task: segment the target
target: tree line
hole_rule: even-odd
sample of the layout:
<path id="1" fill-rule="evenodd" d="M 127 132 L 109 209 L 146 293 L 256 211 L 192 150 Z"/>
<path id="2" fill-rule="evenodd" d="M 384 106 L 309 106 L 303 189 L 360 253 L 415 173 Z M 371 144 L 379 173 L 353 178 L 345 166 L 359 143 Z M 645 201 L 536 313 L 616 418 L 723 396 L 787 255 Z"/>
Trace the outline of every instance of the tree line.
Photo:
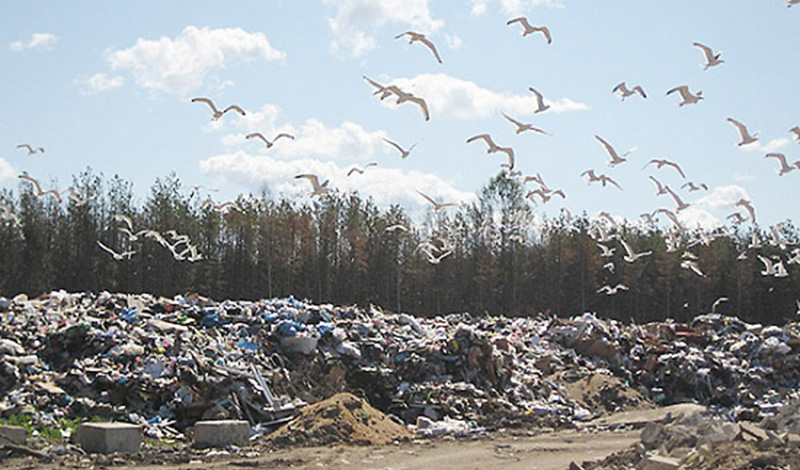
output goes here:
<path id="1" fill-rule="evenodd" d="M 546 218 L 533 210 L 520 183 L 501 174 L 491 179 L 471 205 L 429 213 L 415 222 L 399 204 L 381 208 L 356 193 L 332 193 L 302 202 L 264 194 L 237 197 L 238 209 L 219 211 L 204 202 L 203 189 L 185 187 L 175 174 L 157 179 L 142 202 L 137 202 L 131 184 L 117 175 L 107 180 L 89 169 L 73 177 L 73 188 L 82 192 L 86 203 L 36 196 L 30 185 L 21 181 L 18 192 L 3 190 L 0 199 L 19 220 L 0 220 L 0 295 L 10 297 L 23 292 L 33 297 L 53 290 L 81 291 L 144 292 L 162 296 L 196 293 L 216 299 L 253 299 L 292 296 L 318 303 L 376 305 L 389 310 L 425 315 L 455 312 L 488 313 L 518 316 L 542 313 L 565 316 L 591 311 L 603 316 L 640 322 L 669 318 L 684 321 L 709 310 L 718 297 L 728 297 L 716 310 L 754 322 L 781 323 L 796 316 L 800 285 L 796 264 L 787 264 L 789 277 L 764 276 L 757 255 L 787 257 L 793 245 L 768 244 L 769 233 L 756 227 L 740 227 L 730 235 L 712 237 L 698 232 L 680 234 L 681 249 L 668 250 L 669 227 L 622 224 L 615 232 L 637 251 L 652 251 L 651 255 L 628 264 L 619 245 L 613 255 L 603 258 L 593 229 L 599 222 L 584 215 Z M 188 237 L 204 259 L 194 262 L 179 259 L 153 239 L 124 234 L 116 214 L 130 217 L 135 231 L 147 229 L 165 233 L 171 229 Z M 129 259 L 115 260 L 98 245 L 98 241 L 120 252 L 127 250 L 135 252 Z M 688 252 L 695 257 L 705 276 L 680 267 Z M 797 230 L 788 222 L 779 229 L 784 240 L 797 241 Z M 629 289 L 612 296 L 597 292 L 600 286 L 626 285 Z M 746 249 L 755 232 L 764 242 L 761 248 Z"/>

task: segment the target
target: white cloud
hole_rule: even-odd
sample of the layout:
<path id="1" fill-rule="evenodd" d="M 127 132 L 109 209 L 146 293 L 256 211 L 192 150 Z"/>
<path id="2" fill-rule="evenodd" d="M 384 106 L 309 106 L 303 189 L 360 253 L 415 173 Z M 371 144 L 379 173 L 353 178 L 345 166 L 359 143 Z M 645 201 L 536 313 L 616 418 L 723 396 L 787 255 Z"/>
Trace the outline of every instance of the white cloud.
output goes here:
<path id="1" fill-rule="evenodd" d="M 542 6 L 553 8 L 563 8 L 563 4 L 561 0 L 499 0 L 500 6 L 502 13 L 510 15 L 522 15 L 530 12 L 537 7 Z M 494 0 L 472 0 L 471 13 L 475 16 L 481 16 L 485 14 L 489 6 Z"/>
<path id="2" fill-rule="evenodd" d="M 31 37 L 27 42 L 20 40 L 14 41 L 9 44 L 9 49 L 16 52 L 20 52 L 29 49 L 43 48 L 55 43 L 58 39 L 54 34 L 48 33 L 33 33 Z"/>
<path id="3" fill-rule="evenodd" d="M 455 50 L 460 49 L 463 44 L 463 40 L 456 34 L 449 34 L 445 33 L 444 36 L 446 42 L 449 49 Z"/>
<path id="4" fill-rule="evenodd" d="M 755 175 L 747 174 L 744 175 L 740 174 L 734 174 L 733 177 L 734 181 L 739 182 L 745 182 L 757 180 L 757 178 Z"/>
<path id="5" fill-rule="evenodd" d="M 497 92 L 483 88 L 473 82 L 461 79 L 445 74 L 424 74 L 411 78 L 398 78 L 391 83 L 426 100 L 432 117 L 452 117 L 462 119 L 489 117 L 499 111 L 504 111 L 513 115 L 532 115 L 537 108 L 536 96 L 529 92 L 519 95 Z M 555 101 L 545 98 L 545 103 L 552 107 L 546 112 L 562 113 L 570 111 L 589 110 L 589 105 L 566 98 L 561 98 Z M 397 107 L 390 98 L 382 102 L 386 106 L 394 108 Z"/>
<path id="6" fill-rule="evenodd" d="M 87 79 L 85 83 L 92 92 L 100 92 L 120 88 L 124 82 L 124 78 L 121 76 L 109 76 L 104 73 L 96 73 Z"/>
<path id="7" fill-rule="evenodd" d="M 751 200 L 745 188 L 735 185 L 716 187 L 708 194 L 692 202 L 690 207 L 679 213 L 679 218 L 681 222 L 691 229 L 697 228 L 712 229 L 722 225 L 721 221 L 731 213 L 739 209 L 734 204 L 741 199 Z"/>
<path id="8" fill-rule="evenodd" d="M 0 182 L 13 178 L 19 173 L 8 161 L 1 157 L 0 158 Z"/>
<path id="9" fill-rule="evenodd" d="M 763 144 L 759 141 L 755 142 L 751 144 L 740 146 L 740 149 L 746 152 L 755 152 L 766 153 L 773 152 L 787 146 L 790 142 L 790 140 L 786 138 L 777 138 Z"/>
<path id="10" fill-rule="evenodd" d="M 137 85 L 143 88 L 182 95 L 200 87 L 211 72 L 225 67 L 233 63 L 258 60 L 281 61 L 285 60 L 285 53 L 273 48 L 263 33 L 250 33 L 240 28 L 215 29 L 194 27 L 189 25 L 175 38 L 164 37 L 154 40 L 139 38 L 134 46 L 127 49 L 110 52 L 106 58 L 112 72 L 127 71 L 132 74 Z"/>
<path id="11" fill-rule="evenodd" d="M 417 171 L 407 171 L 395 168 L 369 167 L 363 175 L 346 176 L 347 172 L 353 165 L 341 166 L 335 162 L 304 158 L 288 161 L 278 160 L 268 156 L 258 156 L 239 151 L 235 153 L 213 156 L 201 161 L 200 168 L 203 172 L 217 178 L 223 183 L 234 183 L 254 192 L 258 192 L 266 187 L 275 193 L 282 193 L 288 195 L 301 195 L 308 194 L 311 188 L 309 182 L 304 179 L 299 180 L 294 177 L 302 173 L 311 173 L 319 175 L 321 181 L 330 179 L 329 186 L 343 192 L 356 191 L 367 197 L 372 197 L 377 204 L 382 206 L 397 203 L 416 208 L 426 207 L 430 205 L 415 192 L 419 190 L 442 202 L 472 202 L 476 198 L 473 193 L 460 191 L 438 176 Z"/>
<path id="12" fill-rule="evenodd" d="M 398 27 L 403 26 L 409 26 L 423 33 L 431 33 L 442 27 L 444 23 L 440 20 L 432 19 L 428 0 L 323 0 L 326 5 L 336 7 L 335 17 L 329 19 L 329 23 L 333 36 L 331 46 L 332 54 L 339 55 L 357 57 L 375 48 L 376 41 L 375 35 L 380 27 L 388 23 L 398 23 Z"/>

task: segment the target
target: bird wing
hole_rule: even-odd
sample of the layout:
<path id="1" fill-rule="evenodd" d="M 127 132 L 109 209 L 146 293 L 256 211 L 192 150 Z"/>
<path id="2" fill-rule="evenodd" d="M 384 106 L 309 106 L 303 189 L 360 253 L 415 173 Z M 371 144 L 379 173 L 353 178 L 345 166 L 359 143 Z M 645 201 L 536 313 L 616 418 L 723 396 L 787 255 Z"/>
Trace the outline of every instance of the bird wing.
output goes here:
<path id="1" fill-rule="evenodd" d="M 30 182 L 34 185 L 37 195 L 42 193 L 42 191 L 39 182 L 35 179 L 25 174 L 21 175 L 19 175 L 19 178 Z"/>
<path id="2" fill-rule="evenodd" d="M 542 32 L 544 35 L 546 39 L 548 44 L 552 44 L 552 37 L 549 29 L 545 26 L 542 27 L 536 28 L 534 28 L 538 31 Z"/>
<path id="3" fill-rule="evenodd" d="M 397 39 L 402 38 L 402 37 L 407 35 L 411 35 L 412 33 L 411 31 L 407 31 L 405 32 L 404 32 L 395 36 L 394 38 Z"/>
<path id="4" fill-rule="evenodd" d="M 400 145 L 388 139 L 384 138 L 382 139 L 389 144 L 394 147 L 403 154 L 407 153 L 406 152 Z"/>
<path id="5" fill-rule="evenodd" d="M 700 48 L 705 56 L 707 62 L 709 63 L 713 61 L 714 60 L 714 56 L 713 52 L 711 48 L 705 45 L 698 42 L 694 42 L 693 45 L 696 47 Z"/>
<path id="6" fill-rule="evenodd" d="M 732 118 L 727 118 L 728 123 L 729 122 L 736 127 L 738 131 L 743 139 L 747 136 L 748 136 L 748 132 L 746 126 L 742 123 Z"/>
<path id="7" fill-rule="evenodd" d="M 614 148 L 606 141 L 598 135 L 595 135 L 596 139 L 599 140 L 611 157 L 613 162 L 614 161 L 622 160 L 618 155 Z"/>
<path id="8" fill-rule="evenodd" d="M 295 136 L 292 135 L 287 133 L 280 133 L 273 139 L 273 143 L 279 139 L 280 138 L 287 138 L 293 140 L 295 140 Z"/>
<path id="9" fill-rule="evenodd" d="M 633 88 L 634 93 L 635 92 L 639 92 L 643 98 L 647 98 L 646 94 L 644 90 L 641 86 L 638 85 Z"/>
<path id="10" fill-rule="evenodd" d="M 678 92 L 684 97 L 684 93 L 688 92 L 688 86 L 683 85 L 685 86 L 680 86 L 670 89 L 672 90 L 667 91 L 666 95 L 670 95 L 671 93 Z"/>
<path id="11" fill-rule="evenodd" d="M 430 116 L 427 104 L 423 98 L 413 96 L 407 99 L 421 107 L 421 110 L 426 121 L 430 120 Z"/>
<path id="12" fill-rule="evenodd" d="M 197 97 L 199 98 L 194 98 L 190 101 L 193 102 L 199 102 L 206 103 L 215 113 L 219 111 L 218 110 L 212 100 L 202 97 Z"/>
<path id="13" fill-rule="evenodd" d="M 364 171 L 361 169 L 357 167 L 352 167 L 347 173 L 347 175 L 348 177 L 352 175 L 353 173 L 358 172 L 359 174 L 363 174 Z"/>
<path id="14" fill-rule="evenodd" d="M 105 245 L 100 241 L 98 239 L 97 243 L 101 249 L 111 254 L 112 256 L 117 257 L 120 255 L 117 253 L 112 249 Z"/>
<path id="15" fill-rule="evenodd" d="M 527 30 L 531 28 L 531 26 L 526 17 L 522 16 L 524 17 L 518 17 L 507 21 L 507 25 L 510 25 L 517 22 L 521 23 L 522 26 Z"/>
<path id="16" fill-rule="evenodd" d="M 504 164 L 503 166 L 506 166 L 511 171 L 514 167 L 515 161 L 515 157 L 513 149 L 510 147 L 498 147 L 497 151 L 505 153 L 508 157 L 508 165 Z"/>
<path id="17" fill-rule="evenodd" d="M 769 153 L 765 155 L 765 158 L 774 158 L 778 159 L 781 165 L 782 169 L 786 169 L 790 168 L 787 162 L 785 155 L 782 153 Z"/>
<path id="18" fill-rule="evenodd" d="M 375 92 L 376 94 L 386 90 L 386 86 L 382 85 L 378 83 L 366 76 L 362 76 L 370 85 L 378 89 L 379 90 Z"/>
<path id="19" fill-rule="evenodd" d="M 421 42 L 431 50 L 437 60 L 441 65 L 442 61 L 434 44 L 428 39 L 424 37 L 419 41 Z"/>
<path id="20" fill-rule="evenodd" d="M 684 179 L 686 178 L 685 174 L 682 169 L 678 164 L 674 162 L 666 161 L 665 165 L 666 164 L 675 168 Z"/>
<path id="21" fill-rule="evenodd" d="M 627 89 L 625 82 L 623 82 L 625 81 L 621 82 L 612 89 L 612 92 L 616 92 L 619 91 L 623 93 L 624 93 L 628 90 Z"/>
<path id="22" fill-rule="evenodd" d="M 304 178 L 309 180 L 315 192 L 321 189 L 321 187 L 319 181 L 318 176 L 313 174 L 300 174 L 295 176 L 296 180 L 298 178 Z"/>
<path id="23" fill-rule="evenodd" d="M 484 140 L 489 147 L 496 147 L 496 145 L 492 139 L 490 135 L 485 133 L 486 134 L 479 134 L 472 137 L 468 138 L 466 142 L 470 143 L 476 140 L 480 139 Z"/>
<path id="24" fill-rule="evenodd" d="M 505 113 L 501 113 L 507 120 L 519 127 L 522 128 L 526 127 L 527 126 L 523 123 L 512 118 L 506 114 Z"/>
<path id="25" fill-rule="evenodd" d="M 245 111 L 240 107 L 238 105 L 232 104 L 234 105 L 230 105 L 223 110 L 223 114 L 231 110 L 233 110 L 243 116 L 246 115 Z"/>
<path id="26" fill-rule="evenodd" d="M 535 89 L 531 87 L 529 87 L 529 91 L 530 91 L 536 96 L 537 100 L 537 104 L 539 109 L 544 109 L 549 106 L 545 106 L 544 101 L 544 97 L 540 92 Z"/>
<path id="27" fill-rule="evenodd" d="M 262 133 L 258 132 L 254 132 L 246 135 L 246 139 L 258 138 L 265 142 L 264 143 L 269 145 L 270 143 L 264 136 Z"/>
<path id="28" fill-rule="evenodd" d="M 428 196 L 420 191 L 418 189 L 417 192 L 419 194 L 429 202 L 435 206 L 439 206 L 439 203 L 429 196 Z"/>
<path id="29" fill-rule="evenodd" d="M 27 144 L 21 144 L 16 146 L 18 147 L 16 148 L 24 148 L 28 149 L 29 154 L 34 152 L 34 150 L 31 145 Z"/>
<path id="30" fill-rule="evenodd" d="M 622 188 L 616 181 L 609 177 L 605 175 L 602 175 L 602 179 L 607 182 L 614 185 L 615 186 L 619 189 L 622 190 Z"/>

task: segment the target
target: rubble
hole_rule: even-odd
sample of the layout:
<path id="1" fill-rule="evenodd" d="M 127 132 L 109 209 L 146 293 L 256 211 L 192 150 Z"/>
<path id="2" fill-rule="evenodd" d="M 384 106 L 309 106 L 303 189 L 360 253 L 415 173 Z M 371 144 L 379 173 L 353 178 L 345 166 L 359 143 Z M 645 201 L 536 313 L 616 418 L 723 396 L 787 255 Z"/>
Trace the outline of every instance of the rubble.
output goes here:
<path id="1" fill-rule="evenodd" d="M 800 383 L 800 323 L 789 323 L 781 327 L 756 325 L 716 313 L 700 316 L 687 325 L 669 321 L 639 325 L 601 319 L 590 313 L 567 319 L 549 317 L 517 318 L 462 313 L 426 318 L 352 306 L 314 305 L 291 297 L 253 301 L 216 301 L 195 295 L 158 298 L 147 294 L 73 293 L 57 291 L 31 300 L 24 295 L 0 300 L 0 419 L 25 414 L 38 426 L 60 427 L 60 420 L 102 419 L 141 425 L 147 438 L 184 440 L 186 429 L 201 420 L 245 420 L 254 434 L 266 435 L 295 416 L 305 406 L 347 391 L 363 397 L 381 412 L 420 429 L 454 429 L 464 422 L 468 429 L 493 429 L 523 424 L 569 426 L 610 413 L 690 402 L 724 408 L 733 419 L 750 420 L 781 416 L 787 397 Z M 799 423 L 782 424 L 797 435 Z"/>

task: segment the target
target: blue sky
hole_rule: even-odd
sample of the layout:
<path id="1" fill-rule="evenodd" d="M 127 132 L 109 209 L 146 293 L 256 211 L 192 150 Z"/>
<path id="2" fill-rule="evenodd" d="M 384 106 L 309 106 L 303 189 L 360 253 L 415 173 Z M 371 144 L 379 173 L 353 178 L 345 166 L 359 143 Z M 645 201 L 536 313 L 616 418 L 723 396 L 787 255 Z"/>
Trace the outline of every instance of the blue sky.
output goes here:
<path id="1" fill-rule="evenodd" d="M 220 188 L 211 196 L 219 201 L 264 188 L 299 198 L 308 198 L 309 182 L 293 178 L 298 173 L 317 173 L 341 191 L 358 190 L 383 205 L 401 203 L 418 216 L 428 207 L 418 190 L 444 201 L 469 202 L 505 160 L 466 138 L 488 132 L 498 144 L 512 147 L 522 175 L 542 174 L 551 189 L 561 188 L 568 197 L 537 205 L 536 212 L 554 215 L 563 207 L 593 215 L 603 211 L 635 221 L 641 213 L 676 206 L 668 196 L 658 196 L 648 176 L 655 176 L 693 205 L 679 214 L 688 225 L 723 223 L 741 197 L 753 201 L 760 226 L 800 217 L 800 170 L 778 177 L 776 160 L 763 158 L 770 151 L 785 153 L 790 162 L 800 160 L 800 147 L 788 130 L 800 124 L 800 62 L 792 56 L 800 43 L 800 7 L 788 8 L 783 0 L 691 2 L 539 0 L 393 0 L 98 2 L 1 1 L 0 12 L 6 27 L 0 28 L 0 97 L 6 108 L 0 115 L 0 185 L 16 190 L 22 171 L 63 192 L 83 169 L 132 180 L 137 196 L 145 198 L 154 180 L 175 170 L 185 184 Z M 427 100 L 432 118 L 426 123 L 416 105 L 379 101 L 362 76 L 395 85 Z M 210 109 L 190 99 L 207 96 L 221 106 L 236 103 L 248 112 L 244 118 L 231 113 L 212 123 Z M 523 37 L 520 25 L 506 25 L 507 20 L 523 15 L 553 32 L 550 46 L 539 33 Z M 682 84 L 704 92 L 704 101 L 683 107 L 666 91 Z M 424 46 L 393 37 L 409 30 L 428 34 L 443 59 L 440 65 Z M 594 136 L 599 134 L 621 152 L 635 147 L 625 163 L 609 168 L 608 156 Z M 758 143 L 740 147 L 729 116 L 760 132 Z M 613 177 L 625 190 L 589 184 L 579 174 L 590 168 Z M 622 100 L 610 90 L 621 81 L 644 87 L 648 97 Z M 244 135 L 258 131 L 269 137 L 284 131 L 296 136 L 269 149 Z M 518 135 L 500 112 L 549 131 L 553 136 L 525 133 Z M 723 64 L 703 71 L 704 58 L 695 40 L 722 52 Z M 688 175 L 686 181 L 669 168 L 642 167 L 653 158 L 677 162 Z M 383 139 L 388 137 L 406 147 L 418 142 L 408 159 L 402 159 Z M 542 91 L 552 108 L 538 115 L 530 86 Z M 679 187 L 689 181 L 708 184 L 709 190 L 690 192 Z M 345 176 L 350 167 L 378 162 L 362 175 Z M 27 156 L 20 143 L 44 147 L 46 153 Z"/>

